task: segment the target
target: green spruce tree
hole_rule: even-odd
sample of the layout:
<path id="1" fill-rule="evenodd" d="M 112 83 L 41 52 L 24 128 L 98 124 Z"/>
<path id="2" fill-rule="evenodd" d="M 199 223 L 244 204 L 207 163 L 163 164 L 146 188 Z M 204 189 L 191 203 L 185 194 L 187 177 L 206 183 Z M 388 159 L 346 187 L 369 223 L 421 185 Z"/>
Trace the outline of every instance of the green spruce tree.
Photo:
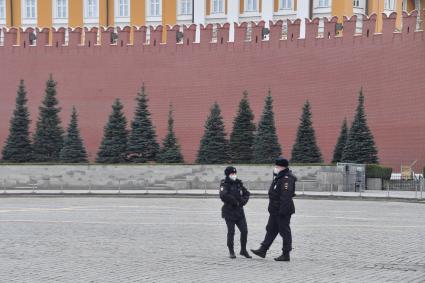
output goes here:
<path id="1" fill-rule="evenodd" d="M 333 156 L 332 163 L 336 163 L 341 162 L 342 158 L 343 151 L 346 145 L 348 136 L 348 129 L 347 120 L 348 119 L 344 118 L 343 124 L 342 124 L 339 137 L 338 138 L 337 143 L 334 150 Z"/>
<path id="2" fill-rule="evenodd" d="M 229 146 L 228 142 L 226 138 L 225 128 L 219 105 L 215 102 L 210 110 L 210 114 L 207 119 L 205 123 L 205 129 L 204 134 L 201 140 L 197 158 L 197 163 L 206 164 L 221 164 L 229 162 Z"/>
<path id="3" fill-rule="evenodd" d="M 163 145 L 161 149 L 158 157 L 158 161 L 164 163 L 184 163 L 183 157 L 180 151 L 180 147 L 177 141 L 174 131 L 174 123 L 172 106 L 170 103 L 168 118 L 168 129 L 167 134 L 163 141 Z"/>
<path id="4" fill-rule="evenodd" d="M 2 152 L 2 160 L 9 162 L 30 162 L 32 159 L 32 150 L 30 141 L 29 124 L 30 126 L 29 112 L 26 104 L 27 104 L 26 92 L 24 82 L 25 81 L 21 80 L 18 88 L 16 100 L 16 104 L 14 112 L 10 122 L 9 134 Z"/>
<path id="5" fill-rule="evenodd" d="M 127 145 L 127 128 L 126 130 L 127 123 L 126 118 L 123 112 L 123 106 L 118 98 L 116 99 L 112 107 L 112 112 L 109 117 L 108 123 L 106 125 L 104 129 L 104 135 L 99 149 L 98 154 L 96 161 L 100 163 L 121 163 L 126 161 Z"/>
<path id="6" fill-rule="evenodd" d="M 87 162 L 87 154 L 85 149 L 83 143 L 78 126 L 78 122 L 77 113 L 74 106 L 72 110 L 71 119 L 67 131 L 67 133 L 64 139 L 64 145 L 62 149 L 60 154 L 60 158 L 61 162 L 68 163 L 82 163 Z"/>
<path id="7" fill-rule="evenodd" d="M 273 100 L 271 94 L 271 90 L 269 90 L 266 98 L 263 112 L 258 125 L 256 133 L 254 138 L 253 151 L 253 161 L 256 163 L 269 163 L 274 162 L 275 158 L 281 155 L 282 151 L 277 137 L 274 117 L 273 108 Z"/>
<path id="8" fill-rule="evenodd" d="M 348 135 L 347 143 L 344 149 L 342 156 L 342 161 L 344 162 L 366 164 L 373 164 L 378 163 L 378 152 L 374 140 L 374 138 L 367 124 L 367 122 L 364 105 L 364 98 L 362 88 L 359 93 L 358 105 L 354 119 Z"/>
<path id="9" fill-rule="evenodd" d="M 312 118 L 311 107 L 309 101 L 306 101 L 303 107 L 302 113 L 295 143 L 292 149 L 292 153 L 291 162 L 296 163 L 321 163 L 323 162 L 320 150 L 316 142 L 315 132 L 313 126 L 312 122 Z"/>
<path id="10" fill-rule="evenodd" d="M 128 148 L 128 152 L 132 157 L 131 161 L 140 163 L 150 161 L 155 161 L 160 148 L 157 142 L 156 138 L 157 138 L 155 130 L 150 117 L 151 115 L 148 109 L 148 100 L 147 96 L 145 92 L 145 88 L 144 83 L 136 99 L 137 103 L 134 118 L 131 125 L 131 131 L 129 139 Z"/>
<path id="11" fill-rule="evenodd" d="M 39 108 L 40 111 L 33 140 L 34 140 L 33 146 L 34 160 L 40 162 L 50 162 L 59 161 L 60 159 L 59 155 L 63 145 L 63 130 L 61 127 L 61 122 L 59 116 L 61 109 L 58 105 L 58 101 L 56 97 L 56 83 L 53 79 L 51 73 L 46 85 L 45 96 L 41 106 Z"/>
<path id="12" fill-rule="evenodd" d="M 255 129 L 255 125 L 253 122 L 254 116 L 249 104 L 248 97 L 248 93 L 245 91 L 239 105 L 238 113 L 234 120 L 233 124 L 233 128 L 232 132 L 230 136 L 230 155 L 233 163 L 251 163 L 253 158 L 253 146 Z"/>

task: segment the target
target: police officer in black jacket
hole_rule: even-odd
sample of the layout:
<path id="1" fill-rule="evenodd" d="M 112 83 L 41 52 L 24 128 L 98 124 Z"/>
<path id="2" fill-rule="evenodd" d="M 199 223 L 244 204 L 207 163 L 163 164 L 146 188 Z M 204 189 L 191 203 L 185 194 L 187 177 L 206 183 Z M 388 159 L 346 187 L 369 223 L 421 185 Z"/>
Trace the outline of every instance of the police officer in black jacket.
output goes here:
<path id="1" fill-rule="evenodd" d="M 234 252 L 234 243 L 235 225 L 237 226 L 240 232 L 241 250 L 239 254 L 247 258 L 251 258 L 246 249 L 248 229 L 243 207 L 247 204 L 250 194 L 248 190 L 243 185 L 242 181 L 238 179 L 236 173 L 237 173 L 236 168 L 230 166 L 225 169 L 225 179 L 221 181 L 220 188 L 220 197 L 224 204 L 222 208 L 222 216 L 226 222 L 228 231 L 227 234 L 227 244 L 231 259 L 237 258 Z"/>
<path id="2" fill-rule="evenodd" d="M 283 239 L 282 255 L 274 259 L 277 261 L 290 261 L 290 252 L 292 249 L 292 238 L 290 226 L 291 215 L 295 213 L 295 208 L 293 200 L 293 196 L 295 196 L 295 186 L 296 178 L 288 168 L 289 164 L 288 160 L 282 157 L 278 157 L 275 161 L 274 178 L 268 192 L 269 198 L 269 207 L 268 205 L 269 217 L 266 229 L 266 234 L 260 248 L 256 250 L 250 250 L 259 257 L 265 258 L 267 252 L 277 235 L 280 234 Z"/>

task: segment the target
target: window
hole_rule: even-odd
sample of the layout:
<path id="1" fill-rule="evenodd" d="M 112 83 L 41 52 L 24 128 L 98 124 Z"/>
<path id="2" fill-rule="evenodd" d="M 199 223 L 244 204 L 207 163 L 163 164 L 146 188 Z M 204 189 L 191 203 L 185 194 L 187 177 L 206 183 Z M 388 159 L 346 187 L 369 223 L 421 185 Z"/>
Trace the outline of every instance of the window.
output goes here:
<path id="1" fill-rule="evenodd" d="M 98 0 L 86 0 L 86 18 L 97 18 L 98 16 Z"/>
<path id="2" fill-rule="evenodd" d="M 224 13 L 224 0 L 212 0 L 212 13 Z"/>
<path id="3" fill-rule="evenodd" d="M 0 19 L 5 19 L 5 1 L 7 0 L 0 0 Z"/>
<path id="4" fill-rule="evenodd" d="M 161 0 L 150 0 L 150 16 L 161 16 Z"/>
<path id="5" fill-rule="evenodd" d="M 353 0 L 353 7 L 360 7 L 360 0 Z"/>
<path id="6" fill-rule="evenodd" d="M 389 10 L 393 10 L 394 8 L 394 1 L 392 0 L 384 0 L 384 9 Z"/>
<path id="7" fill-rule="evenodd" d="M 191 15 L 192 13 L 192 0 L 180 0 L 180 14 L 183 15 Z"/>
<path id="8" fill-rule="evenodd" d="M 257 5 L 258 7 L 257 2 L 259 1 L 255 0 L 245 0 L 245 11 L 249 12 L 253 12 L 257 11 Z"/>
<path id="9" fill-rule="evenodd" d="M 292 9 L 292 0 L 280 0 L 280 9 Z"/>
<path id="10" fill-rule="evenodd" d="M 25 5 L 24 12 L 25 18 L 30 19 L 35 19 L 36 17 L 36 0 L 25 0 L 24 5 Z"/>
<path id="11" fill-rule="evenodd" d="M 67 0 L 56 0 L 56 18 L 66 18 L 68 17 Z"/>
<path id="12" fill-rule="evenodd" d="M 319 0 L 319 7 L 329 7 L 329 0 Z"/>
<path id="13" fill-rule="evenodd" d="M 119 5 L 118 9 L 119 11 L 118 16 L 121 17 L 129 17 L 129 0 L 119 0 Z"/>

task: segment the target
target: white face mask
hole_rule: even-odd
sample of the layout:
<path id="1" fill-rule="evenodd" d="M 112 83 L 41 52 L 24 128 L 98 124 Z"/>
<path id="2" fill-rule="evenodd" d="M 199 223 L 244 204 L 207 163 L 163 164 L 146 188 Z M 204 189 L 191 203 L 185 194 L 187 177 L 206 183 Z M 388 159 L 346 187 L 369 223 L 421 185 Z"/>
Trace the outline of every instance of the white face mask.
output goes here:
<path id="1" fill-rule="evenodd" d="M 234 181 L 236 181 L 237 177 L 237 175 L 235 174 L 231 174 L 233 175 L 229 175 L 229 178 L 233 180 Z"/>
<path id="2" fill-rule="evenodd" d="M 273 170 L 273 173 L 277 175 L 280 171 L 276 166 Z"/>

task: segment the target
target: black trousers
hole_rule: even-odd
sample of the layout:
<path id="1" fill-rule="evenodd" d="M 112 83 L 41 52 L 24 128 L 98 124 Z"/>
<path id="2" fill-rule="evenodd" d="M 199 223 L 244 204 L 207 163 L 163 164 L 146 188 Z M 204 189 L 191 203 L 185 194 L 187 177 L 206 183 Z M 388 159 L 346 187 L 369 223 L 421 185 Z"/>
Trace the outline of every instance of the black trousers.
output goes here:
<path id="1" fill-rule="evenodd" d="M 280 234 L 283 240 L 283 244 L 282 249 L 283 252 L 288 252 L 292 250 L 292 236 L 290 227 L 290 223 L 291 215 L 276 215 L 270 214 L 266 228 L 266 233 L 265 238 L 261 245 L 268 250 L 272 244 L 277 235 Z"/>
<path id="2" fill-rule="evenodd" d="M 235 225 L 237 226 L 240 232 L 241 251 L 246 249 L 248 231 L 246 219 L 247 218 L 243 217 L 238 220 L 233 220 L 226 218 L 225 219 L 227 226 L 228 231 L 227 232 L 227 244 L 228 248 L 233 250 L 234 246 L 234 244 Z"/>

